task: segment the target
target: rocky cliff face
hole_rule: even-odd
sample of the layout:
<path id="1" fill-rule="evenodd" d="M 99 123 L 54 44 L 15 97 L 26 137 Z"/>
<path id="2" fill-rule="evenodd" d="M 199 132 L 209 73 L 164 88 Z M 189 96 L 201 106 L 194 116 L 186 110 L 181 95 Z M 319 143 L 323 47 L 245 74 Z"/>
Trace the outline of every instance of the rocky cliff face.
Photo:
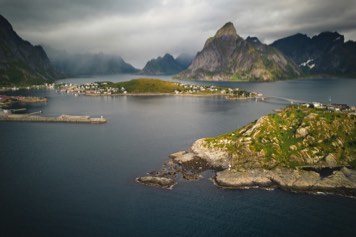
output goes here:
<path id="1" fill-rule="evenodd" d="M 324 32 L 311 38 L 303 34 L 298 34 L 280 39 L 271 44 L 271 46 L 275 47 L 294 60 L 304 72 L 312 74 L 322 74 L 348 76 L 356 76 L 356 43 L 352 41 L 344 42 L 344 36 L 336 32 Z"/>
<path id="2" fill-rule="evenodd" d="M 4 17 L 0 15 L 0 85 L 6 86 L 15 85 L 24 85 L 48 82 L 50 82 L 59 77 L 59 73 L 53 68 L 45 52 L 41 46 L 34 46 L 19 37 L 13 29 L 11 25 Z"/>
<path id="3" fill-rule="evenodd" d="M 179 61 L 173 58 L 173 56 L 169 54 L 165 54 L 163 57 L 159 57 L 155 59 L 153 59 L 147 62 L 141 73 L 148 75 L 171 75 L 176 74 L 182 71 L 187 68 L 186 63 L 187 63 L 185 59 L 180 57 Z"/>
<path id="4" fill-rule="evenodd" d="M 258 39 L 253 41 L 242 39 L 236 32 L 234 25 L 231 23 L 227 23 L 212 37 L 207 40 L 202 51 L 197 54 L 192 63 L 186 71 L 182 72 L 179 76 L 181 78 L 186 78 L 204 80 L 245 80 L 252 81 L 256 80 L 263 81 L 269 81 L 297 77 L 301 75 L 301 72 L 294 62 L 283 55 L 279 50 L 260 43 Z"/>

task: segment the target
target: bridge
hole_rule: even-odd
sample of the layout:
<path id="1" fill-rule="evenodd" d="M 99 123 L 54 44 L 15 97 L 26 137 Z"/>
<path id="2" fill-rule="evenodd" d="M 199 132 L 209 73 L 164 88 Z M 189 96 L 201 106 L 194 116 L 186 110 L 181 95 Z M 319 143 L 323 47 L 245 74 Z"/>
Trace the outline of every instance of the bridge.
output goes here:
<path id="1" fill-rule="evenodd" d="M 265 101 L 266 100 L 271 99 L 285 101 L 289 102 L 290 104 L 299 103 L 309 103 L 311 102 L 296 99 L 284 97 L 272 96 L 268 96 L 260 95 L 262 96 L 257 96 L 255 97 L 256 101 L 259 100 Z"/>

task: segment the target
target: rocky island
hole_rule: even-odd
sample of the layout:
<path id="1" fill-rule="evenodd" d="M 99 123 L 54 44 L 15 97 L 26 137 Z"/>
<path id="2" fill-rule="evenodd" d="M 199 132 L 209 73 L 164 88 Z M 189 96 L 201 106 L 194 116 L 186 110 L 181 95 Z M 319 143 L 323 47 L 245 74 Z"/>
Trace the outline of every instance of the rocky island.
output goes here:
<path id="1" fill-rule="evenodd" d="M 301 105 L 288 107 L 276 113 L 265 116 L 235 131 L 217 137 L 200 139 L 193 143 L 189 150 L 172 154 L 161 170 L 150 174 L 152 176 L 166 179 L 171 179 L 172 184 L 178 174 L 182 174 L 183 178 L 192 179 L 198 179 L 202 171 L 209 169 L 215 170 L 214 182 L 218 187 L 243 189 L 256 187 L 267 188 L 279 188 L 290 191 L 315 193 L 322 192 L 339 194 L 356 197 L 356 117 L 354 111 L 337 111 L 338 109 L 332 106 L 320 109 L 306 107 Z M 152 179 L 151 182 L 140 182 L 152 186 Z"/>

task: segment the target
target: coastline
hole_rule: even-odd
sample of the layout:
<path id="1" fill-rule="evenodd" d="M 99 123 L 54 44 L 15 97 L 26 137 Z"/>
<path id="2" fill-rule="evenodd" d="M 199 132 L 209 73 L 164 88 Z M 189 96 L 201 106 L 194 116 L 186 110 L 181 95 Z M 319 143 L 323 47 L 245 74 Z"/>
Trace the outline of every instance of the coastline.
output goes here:
<path id="1" fill-rule="evenodd" d="M 263 116 L 258 120 L 243 127 L 236 131 L 213 138 L 202 138 L 195 141 L 188 150 L 172 153 L 159 171 L 155 171 L 148 174 L 156 179 L 169 178 L 171 182 L 175 182 L 178 173 L 186 180 L 199 180 L 203 171 L 210 170 L 215 173 L 211 179 L 216 187 L 231 189 L 243 189 L 260 188 L 269 190 L 278 188 L 290 192 L 320 194 L 333 194 L 356 198 L 356 170 L 353 161 L 355 156 L 351 155 L 339 159 L 335 154 L 339 154 L 338 147 L 352 140 L 341 141 L 342 137 L 334 137 L 339 143 L 332 143 L 333 149 L 327 151 L 325 156 L 316 155 L 315 150 L 320 150 L 317 145 L 309 147 L 309 151 L 304 149 L 298 154 L 295 146 L 288 142 L 288 149 L 294 151 L 293 156 L 285 156 L 289 163 L 281 163 L 275 158 L 267 158 L 263 150 L 257 150 L 249 145 L 255 140 L 260 133 L 264 139 L 270 139 L 263 135 L 261 128 L 265 130 L 264 126 L 275 119 L 277 114 L 268 116 Z M 297 125 L 296 130 L 293 134 L 294 139 L 301 143 L 315 140 L 307 134 L 313 131 L 312 124 L 316 123 L 315 131 L 324 131 L 327 127 L 325 118 L 315 119 L 318 115 L 314 110 L 305 110 L 309 113 L 304 115 L 304 125 Z M 335 112 L 334 116 L 339 120 L 329 120 L 335 125 L 341 123 L 346 126 L 343 131 L 350 134 L 354 131 L 354 118 Z M 279 121 L 276 127 L 270 127 L 284 133 L 289 130 L 283 129 L 284 122 Z M 280 143 L 275 143 L 276 138 L 273 138 L 274 149 L 278 149 Z M 293 107 L 285 109 L 286 114 L 291 115 Z M 155 186 L 161 186 L 156 182 L 145 184 Z M 331 119 L 331 112 L 325 112 L 328 119 Z M 309 120 L 308 130 L 298 126 L 306 126 Z M 299 159 L 303 159 L 302 163 L 292 163 Z M 330 132 L 326 134 L 325 139 L 330 139 Z M 276 157 L 276 150 L 272 151 L 272 157 Z M 324 140 L 318 140 L 317 144 L 321 144 Z M 322 129 L 320 120 L 324 124 Z M 278 116 L 283 116 L 280 111 Z M 236 153 L 231 153 L 233 148 Z M 292 120 L 295 124 L 298 120 Z M 308 155 L 308 151 L 313 152 Z"/>
<path id="2" fill-rule="evenodd" d="M 125 94 L 110 94 L 112 95 L 106 94 L 83 94 L 84 96 L 101 97 L 99 96 L 105 97 L 103 96 L 110 97 L 128 96 L 141 97 L 161 96 L 171 96 L 190 97 L 223 97 L 228 100 L 241 100 L 254 99 L 257 97 L 236 97 L 224 94 L 217 93 L 213 94 L 185 94 L 165 93 L 127 93 Z"/>

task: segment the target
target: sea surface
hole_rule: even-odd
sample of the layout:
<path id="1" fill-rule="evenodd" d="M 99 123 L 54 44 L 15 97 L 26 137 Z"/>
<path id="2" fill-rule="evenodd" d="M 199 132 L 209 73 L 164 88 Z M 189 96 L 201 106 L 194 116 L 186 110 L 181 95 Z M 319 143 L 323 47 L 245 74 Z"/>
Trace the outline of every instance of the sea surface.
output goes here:
<path id="1" fill-rule="evenodd" d="M 271 100 L 257 102 L 252 100 L 232 101 L 217 97 L 190 97 L 168 96 L 134 97 L 127 96 L 111 97 L 89 97 L 58 93 L 52 90 L 35 91 L 18 91 L 13 94 L 45 96 L 49 99 L 48 103 L 28 107 L 29 112 L 41 111 L 45 115 L 76 114 L 107 117 L 109 123 L 100 125 L 0 122 L 0 236 L 188 236 L 356 236 L 356 199 L 332 195 L 313 195 L 292 193 L 279 190 L 270 191 L 257 189 L 243 190 L 228 190 L 215 187 L 209 179 L 214 173 L 206 172 L 202 181 L 181 181 L 172 191 L 143 186 L 135 182 L 135 178 L 153 170 L 157 170 L 172 152 L 187 149 L 197 138 L 214 136 L 231 131 L 287 105 L 287 101 Z M 268 95 L 310 101 L 341 103 L 356 105 L 356 80 L 346 79 L 309 79 L 261 83 L 198 82 L 204 84 L 227 86 L 255 91 Z M 124 81 L 138 76 L 132 75 L 115 75 L 109 76 L 62 80 L 67 83 L 81 83 L 99 81 Z M 172 80 L 168 77 L 161 78 L 165 80 Z"/>

